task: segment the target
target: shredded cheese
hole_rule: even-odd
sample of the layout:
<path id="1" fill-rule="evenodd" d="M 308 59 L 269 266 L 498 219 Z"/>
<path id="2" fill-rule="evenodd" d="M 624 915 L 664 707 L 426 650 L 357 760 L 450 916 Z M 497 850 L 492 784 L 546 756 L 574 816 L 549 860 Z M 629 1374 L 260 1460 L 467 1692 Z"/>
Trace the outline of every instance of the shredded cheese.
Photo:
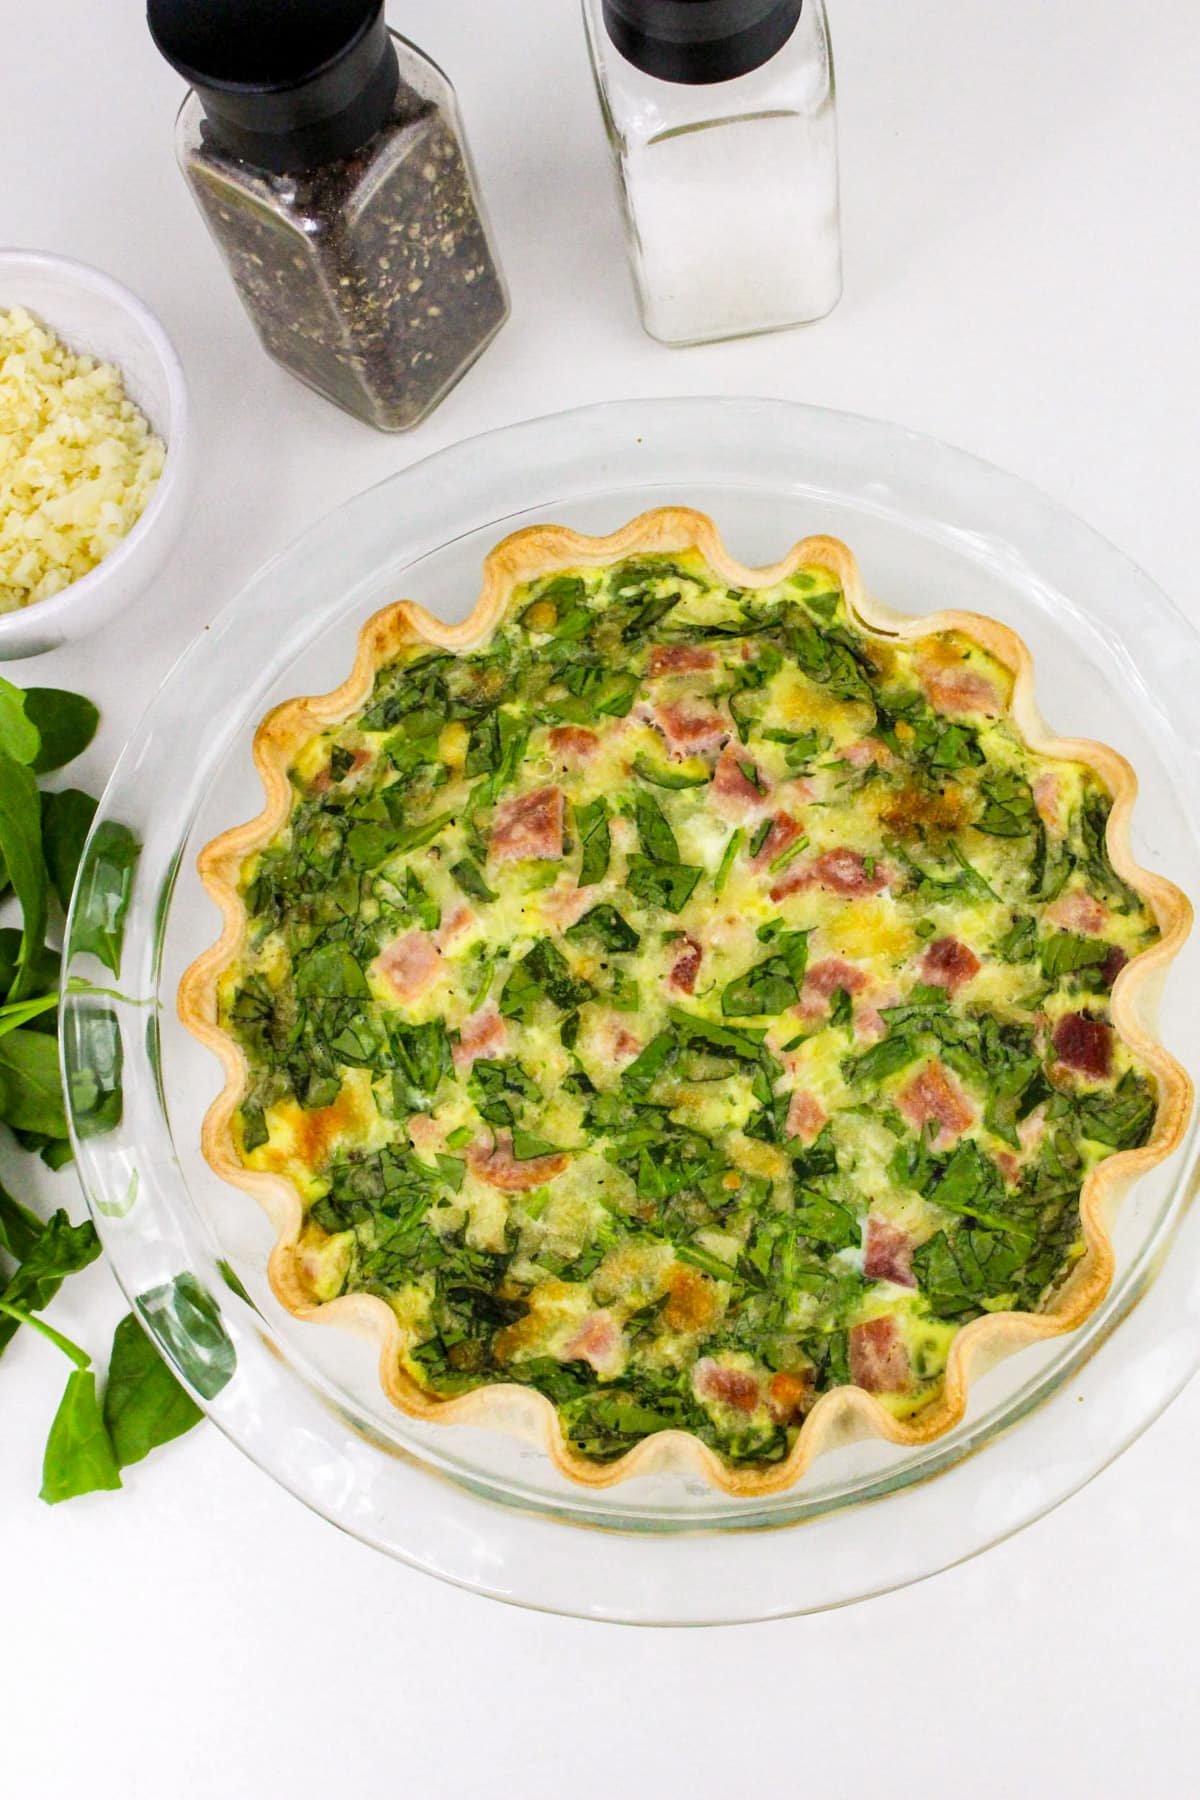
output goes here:
<path id="1" fill-rule="evenodd" d="M 55 594 L 93 569 L 129 532 L 143 512 L 164 465 L 165 449 L 142 413 L 126 395 L 119 370 L 86 354 L 76 354 L 21 307 L 0 311 L 0 612 L 14 611 Z"/>

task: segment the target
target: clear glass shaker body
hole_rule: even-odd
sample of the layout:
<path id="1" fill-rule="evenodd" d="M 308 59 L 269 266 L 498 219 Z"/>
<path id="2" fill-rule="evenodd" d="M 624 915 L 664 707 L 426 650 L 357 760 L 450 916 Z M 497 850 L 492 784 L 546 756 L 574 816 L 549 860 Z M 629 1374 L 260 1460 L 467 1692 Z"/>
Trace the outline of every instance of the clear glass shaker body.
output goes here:
<path id="1" fill-rule="evenodd" d="M 177 124 L 177 158 L 264 347 L 280 365 L 347 411 L 384 431 L 409 429 L 426 416 L 476 359 L 508 316 L 508 297 L 468 155 L 453 89 L 441 71 L 418 49 L 392 32 L 400 70 L 398 90 L 384 125 L 356 153 L 293 174 L 257 168 L 224 148 L 194 91 L 185 98 Z"/>
<path id="2" fill-rule="evenodd" d="M 608 36 L 601 0 L 582 0 L 593 69 L 619 182 L 630 256 L 644 327 L 651 336 L 671 345 L 689 344 L 777 330 L 824 317 L 842 293 L 834 67 L 823 0 L 806 0 L 791 37 L 767 63 L 733 80 L 691 86 L 657 79 L 626 60 Z"/>

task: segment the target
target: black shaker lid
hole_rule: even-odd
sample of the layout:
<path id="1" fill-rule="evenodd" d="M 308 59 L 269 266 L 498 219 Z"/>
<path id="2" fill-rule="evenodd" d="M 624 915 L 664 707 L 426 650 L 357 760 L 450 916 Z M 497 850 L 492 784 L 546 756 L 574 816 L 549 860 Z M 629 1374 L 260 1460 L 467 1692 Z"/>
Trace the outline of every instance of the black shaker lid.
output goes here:
<path id="1" fill-rule="evenodd" d="M 257 166 L 275 171 L 296 171 L 351 154 L 379 129 L 388 115 L 398 85 L 398 67 L 381 0 L 147 0 L 147 20 L 154 43 L 166 59 L 195 89 L 216 134 L 230 151 Z"/>
<path id="2" fill-rule="evenodd" d="M 788 41 L 800 16 L 803 0 L 603 0 L 604 21 L 613 43 L 625 58 L 653 77 L 680 84 L 705 84 L 729 80 L 747 73 L 768 61 Z"/>
<path id="3" fill-rule="evenodd" d="M 705 84 L 731 80 L 767 63 L 789 39 L 800 16 L 804 0 L 603 0 L 605 23 L 614 45 L 631 63 L 654 77 L 679 84 Z"/>

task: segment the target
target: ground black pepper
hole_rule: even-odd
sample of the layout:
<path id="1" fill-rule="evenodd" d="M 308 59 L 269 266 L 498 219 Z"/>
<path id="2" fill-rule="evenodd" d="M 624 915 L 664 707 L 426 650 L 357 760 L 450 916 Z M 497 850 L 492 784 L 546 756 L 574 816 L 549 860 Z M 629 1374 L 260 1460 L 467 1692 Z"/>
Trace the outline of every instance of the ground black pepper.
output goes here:
<path id="1" fill-rule="evenodd" d="M 190 95 L 180 116 L 179 155 L 185 174 L 266 349 L 283 366 L 355 416 L 388 431 L 418 424 L 478 356 L 507 317 L 507 291 L 489 239 L 448 81 L 414 47 L 392 36 L 400 66 L 399 82 L 384 122 L 355 152 L 305 168 L 280 173 L 257 166 L 233 149 L 219 120 L 209 119 L 198 96 Z"/>

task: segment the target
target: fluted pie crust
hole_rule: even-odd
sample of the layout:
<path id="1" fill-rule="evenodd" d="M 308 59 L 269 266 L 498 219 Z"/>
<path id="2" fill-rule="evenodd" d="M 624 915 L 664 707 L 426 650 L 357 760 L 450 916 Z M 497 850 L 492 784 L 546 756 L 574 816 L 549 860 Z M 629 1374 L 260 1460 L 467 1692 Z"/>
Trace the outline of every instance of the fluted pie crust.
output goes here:
<path id="1" fill-rule="evenodd" d="M 1167 1157 L 1181 1141 L 1193 1100 L 1189 1075 L 1150 1033 L 1153 999 L 1162 975 L 1189 932 L 1192 908 L 1179 888 L 1135 863 L 1128 840 L 1137 779 L 1126 759 L 1102 743 L 1054 736 L 1037 712 L 1031 653 L 1013 630 L 991 619 L 955 610 L 917 619 L 896 615 L 866 595 L 855 557 L 842 543 L 828 537 L 805 538 L 772 567 L 747 568 L 730 557 L 712 520 L 695 510 L 673 506 L 647 512 L 610 535 L 594 539 L 559 526 L 537 526 L 509 536 L 486 557 L 479 601 L 464 623 L 447 626 L 414 601 L 400 601 L 377 612 L 362 629 L 351 674 L 331 694 L 290 700 L 271 711 L 256 730 L 253 751 L 266 796 L 259 816 L 216 837 L 199 855 L 198 872 L 225 919 L 219 939 L 190 966 L 179 987 L 179 1017 L 224 1067 L 224 1086 L 203 1121 L 202 1152 L 217 1174 L 258 1199 L 278 1233 L 267 1269 L 276 1298 L 296 1317 L 350 1328 L 378 1342 L 381 1385 L 399 1410 L 416 1419 L 497 1427 L 538 1443 L 565 1477 L 590 1487 L 608 1487 L 637 1475 L 666 1470 L 695 1473 L 733 1496 L 765 1495 L 791 1487 L 823 1448 L 873 1434 L 905 1447 L 927 1444 L 962 1420 L 971 1378 L 1012 1350 L 1077 1328 L 1096 1308 L 1110 1286 L 1115 1259 L 1108 1224 L 1111 1208 L 1127 1183 Z M 749 589 L 771 587 L 807 564 L 835 572 L 854 620 L 878 637 L 909 641 L 947 630 L 966 633 L 1014 676 L 1010 716 L 1031 750 L 1088 765 L 1113 797 L 1107 842 L 1112 865 L 1151 909 L 1161 936 L 1121 971 L 1112 994 L 1112 1024 L 1157 1081 L 1158 1105 L 1151 1137 L 1141 1148 L 1114 1153 L 1090 1170 L 1079 1197 L 1084 1251 L 1043 1311 L 987 1313 L 958 1330 L 950 1351 L 941 1396 L 911 1418 L 898 1418 L 862 1387 L 837 1387 L 815 1401 L 786 1460 L 764 1467 L 732 1467 L 691 1432 L 671 1430 L 646 1438 L 614 1462 L 600 1463 L 576 1453 L 565 1440 L 553 1403 L 532 1388 L 511 1383 L 486 1385 L 446 1400 L 424 1392 L 403 1368 L 401 1326 L 385 1300 L 359 1293 L 316 1304 L 305 1282 L 297 1249 L 303 1222 L 302 1200 L 289 1178 L 244 1167 L 232 1127 L 248 1075 L 243 1050 L 218 1022 L 218 985 L 243 950 L 248 921 L 237 883 L 245 858 L 271 841 L 288 820 L 292 797 L 288 768 L 303 744 L 365 706 L 380 667 L 414 643 L 463 652 L 479 645 L 500 621 L 516 586 L 582 565 L 603 566 L 634 554 L 697 551 L 727 583 Z"/>

